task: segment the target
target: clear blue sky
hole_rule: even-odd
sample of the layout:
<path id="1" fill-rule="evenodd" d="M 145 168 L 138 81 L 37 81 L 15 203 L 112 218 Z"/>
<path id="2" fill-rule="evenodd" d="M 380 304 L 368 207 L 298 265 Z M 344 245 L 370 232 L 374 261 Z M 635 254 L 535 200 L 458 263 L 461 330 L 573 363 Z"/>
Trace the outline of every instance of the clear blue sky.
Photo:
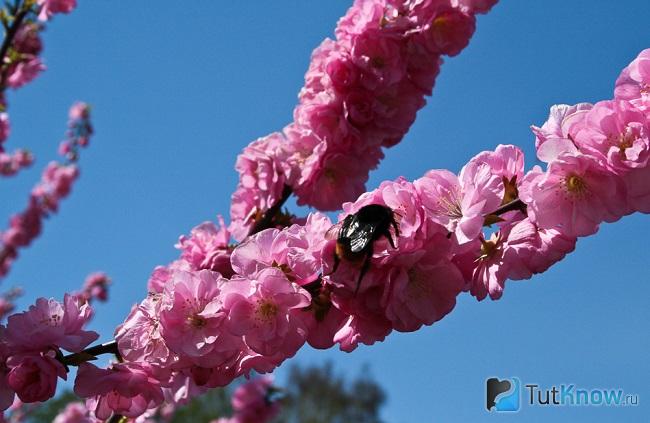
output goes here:
<path id="1" fill-rule="evenodd" d="M 312 49 L 329 35 L 351 2 L 338 0 L 253 2 L 120 2 L 83 0 L 72 16 L 57 16 L 44 35 L 47 72 L 31 85 L 9 97 L 13 131 L 7 147 L 29 146 L 38 158 L 34 168 L 12 180 L 0 180 L 0 218 L 4 222 L 8 215 L 24 206 L 27 189 L 35 182 L 42 166 L 53 157 L 64 130 L 67 108 L 77 98 L 93 103 L 96 138 L 82 156 L 82 177 L 58 216 L 46 222 L 44 235 L 22 255 L 3 287 L 21 284 L 28 293 L 19 305 L 23 308 L 37 296 L 61 297 L 64 291 L 77 288 L 87 273 L 101 268 L 114 278 L 109 305 L 99 305 L 92 326 L 107 340 L 135 302 L 143 298 L 150 270 L 178 256 L 173 246 L 180 234 L 218 213 L 228 214 L 229 197 L 237 182 L 233 166 L 236 155 L 249 141 L 281 128 L 289 121 Z M 603 227 L 597 235 L 579 241 L 577 251 L 549 271 L 529 281 L 508 283 L 502 300 L 478 302 L 465 294 L 452 314 L 434 326 L 411 334 L 393 334 L 384 343 L 346 354 L 337 350 L 317 351 L 305 347 L 293 361 L 306 364 L 332 359 L 340 372 L 359 373 L 365 362 L 390 396 L 382 416 L 390 423 L 509 421 L 544 422 L 642 422 L 650 416 L 650 333 L 650 273 L 648 263 L 649 216 L 637 215 Z M 371 175 L 369 188 L 401 175 L 413 180 L 432 167 L 457 171 L 473 155 L 503 142 L 522 146 L 533 166 L 533 137 L 527 127 L 544 122 L 550 105 L 610 98 L 617 73 L 644 48 L 650 47 L 650 6 L 644 0 L 617 2 L 580 0 L 508 1 L 479 19 L 477 32 L 467 50 L 444 65 L 431 99 L 402 143 L 389 151 L 380 168 Z M 484 410 L 484 379 L 491 376 L 518 376 L 523 382 L 544 385 L 571 383 L 587 388 L 621 388 L 641 397 L 637 408 L 524 408 L 516 415 L 490 414 Z M 280 380 L 286 375 L 287 363 L 277 372 Z"/>

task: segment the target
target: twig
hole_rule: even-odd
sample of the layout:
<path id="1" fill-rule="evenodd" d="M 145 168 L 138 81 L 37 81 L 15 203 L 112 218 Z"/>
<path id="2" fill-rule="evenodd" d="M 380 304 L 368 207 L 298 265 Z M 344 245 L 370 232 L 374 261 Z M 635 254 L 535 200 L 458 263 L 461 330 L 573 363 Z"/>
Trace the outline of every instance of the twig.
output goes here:
<path id="1" fill-rule="evenodd" d="M 291 186 L 285 185 L 282 192 L 281 198 L 272 206 L 268 209 L 261 219 L 256 222 L 249 233 L 249 236 L 268 228 L 272 227 L 273 220 L 283 205 L 285 203 L 292 193 Z"/>
<path id="2" fill-rule="evenodd" d="M 60 360 L 65 366 L 77 366 L 84 362 L 94 360 L 98 355 L 105 354 L 113 354 L 118 360 L 122 360 L 115 340 L 87 348 L 82 351 L 64 356 Z"/>

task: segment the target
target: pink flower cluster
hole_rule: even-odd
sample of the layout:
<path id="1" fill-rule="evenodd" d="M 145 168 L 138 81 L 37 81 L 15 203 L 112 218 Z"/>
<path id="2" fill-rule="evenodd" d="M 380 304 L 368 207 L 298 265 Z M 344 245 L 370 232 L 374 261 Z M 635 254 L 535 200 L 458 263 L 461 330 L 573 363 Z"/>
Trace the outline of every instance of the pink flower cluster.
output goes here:
<path id="1" fill-rule="evenodd" d="M 272 377 L 268 376 L 262 376 L 245 383 L 236 388 L 232 395 L 231 402 L 234 413 L 232 417 L 216 419 L 213 423 L 265 423 L 273 419 L 280 411 L 280 405 L 277 401 L 273 401 L 270 397 L 274 390 Z"/>
<path id="2" fill-rule="evenodd" d="M 320 210 L 338 210 L 343 202 L 352 200 L 364 191 L 369 171 L 375 168 L 383 157 L 382 147 L 391 147 L 401 140 L 415 119 L 416 113 L 425 103 L 425 96 L 430 95 L 444 55 L 455 56 L 466 46 L 475 28 L 475 13 L 485 13 L 496 1 L 469 1 L 443 0 L 433 1 L 357 0 L 336 27 L 336 40 L 327 39 L 314 51 L 294 115 L 294 121 L 281 132 L 257 140 L 247 147 L 238 158 L 236 168 L 240 175 L 239 185 L 233 195 L 231 209 L 232 231 L 235 239 L 242 240 L 266 211 L 281 198 L 285 185 L 293 189 L 299 205 L 308 205 Z"/>
<path id="3" fill-rule="evenodd" d="M 46 69 L 39 56 L 42 49 L 42 43 L 40 39 L 39 32 L 43 29 L 41 25 L 30 22 L 25 22 L 17 31 L 12 44 L 7 67 L 6 76 L 3 76 L 2 87 L 7 86 L 13 88 L 18 88 L 30 82 Z"/>
<path id="4" fill-rule="evenodd" d="M 75 293 L 75 295 L 85 302 L 91 303 L 95 300 L 102 302 L 106 302 L 108 299 L 108 287 L 111 283 L 111 279 L 103 272 L 95 272 L 88 275 L 85 280 L 82 288 L 80 292 Z"/>
<path id="5" fill-rule="evenodd" d="M 87 303 L 80 302 L 77 297 L 65 294 L 63 303 L 50 299 L 40 298 L 27 311 L 9 316 L 7 326 L 0 326 L 0 410 L 5 410 L 13 403 L 15 393 L 24 403 L 41 402 L 54 396 L 58 378 L 67 379 L 67 368 L 58 360 L 62 356 L 61 349 L 77 353 L 99 337 L 97 333 L 84 330 L 84 326 L 91 317 L 92 311 Z"/>
<path id="6" fill-rule="evenodd" d="M 134 309 L 115 335 L 124 363 L 117 365 L 120 373 L 142 373 L 139 389 L 127 393 L 119 390 L 114 402 L 102 401 L 107 392 L 93 391 L 99 404 L 111 404 L 111 411 L 132 416 L 134 403 L 137 411 L 158 406 L 164 396 L 181 402 L 205 389 L 225 385 L 240 375 L 269 372 L 307 343 L 317 348 L 328 348 L 336 344 L 344 351 L 383 340 L 392 330 L 410 332 L 440 320 L 454 308 L 457 295 L 466 291 L 480 300 L 501 298 L 506 280 L 524 280 L 548 268 L 574 249 L 577 237 L 594 233 L 602 221 L 613 221 L 630 212 L 650 212 L 648 166 L 648 103 L 644 91 L 650 80 L 642 71 L 648 62 L 646 50 L 623 73 L 617 84 L 617 92 L 638 93 L 638 97 L 609 100 L 595 105 L 554 106 L 548 122 L 536 129 L 538 157 L 549 164 L 545 171 L 537 166 L 525 173 L 523 151 L 506 144 L 474 156 L 457 175 L 445 170 L 432 170 L 413 182 L 402 179 L 384 182 L 376 190 L 363 194 L 353 203 L 344 203 L 340 221 L 369 205 L 383 205 L 393 212 L 399 228 L 373 241 L 369 268 L 359 283 L 362 264 L 339 255 L 340 265 L 334 270 L 337 241 L 327 236 L 333 223 L 323 214 L 313 213 L 301 224 L 258 232 L 233 248 L 228 246 L 228 230 L 205 222 L 180 240 L 181 259 L 156 269 L 149 283 L 150 295 Z M 169 387 L 179 383 L 187 388 L 175 397 Z"/>
<path id="7" fill-rule="evenodd" d="M 27 247 L 40 234 L 43 219 L 58 210 L 59 202 L 69 195 L 73 184 L 79 174 L 78 167 L 74 163 L 64 164 L 53 161 L 47 165 L 42 174 L 41 179 L 31 191 L 27 208 L 20 213 L 12 216 L 9 223 L 9 228 L 0 234 L 0 277 L 7 274 L 13 261 L 17 256 L 19 248 Z M 74 161 L 78 157 L 77 148 L 87 145 L 92 129 L 90 123 L 89 106 L 84 103 L 77 103 L 70 109 L 70 119 L 68 125 L 67 142 L 71 149 L 70 154 L 66 154 L 69 160 Z"/>

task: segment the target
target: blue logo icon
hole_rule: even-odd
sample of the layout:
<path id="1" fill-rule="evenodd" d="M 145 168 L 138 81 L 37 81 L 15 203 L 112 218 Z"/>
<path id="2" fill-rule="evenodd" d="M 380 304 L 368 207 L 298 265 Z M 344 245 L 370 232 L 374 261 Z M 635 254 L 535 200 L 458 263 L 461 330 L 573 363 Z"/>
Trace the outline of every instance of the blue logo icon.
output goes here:
<path id="1" fill-rule="evenodd" d="M 518 378 L 514 377 L 513 378 L 501 380 L 497 378 L 490 378 L 486 380 L 486 407 L 489 412 L 495 410 L 498 412 L 514 412 L 520 410 L 520 382 Z"/>

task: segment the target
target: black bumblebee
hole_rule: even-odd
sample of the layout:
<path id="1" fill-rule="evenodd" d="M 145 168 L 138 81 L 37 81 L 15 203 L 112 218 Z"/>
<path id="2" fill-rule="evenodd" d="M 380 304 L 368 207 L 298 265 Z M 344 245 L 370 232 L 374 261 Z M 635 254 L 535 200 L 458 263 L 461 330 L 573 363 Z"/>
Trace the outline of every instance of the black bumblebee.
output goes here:
<path id="1" fill-rule="evenodd" d="M 336 246 L 332 274 L 336 272 L 341 260 L 356 262 L 363 261 L 355 291 L 355 296 L 359 289 L 362 279 L 369 268 L 371 258 L 373 254 L 373 243 L 383 235 L 387 238 L 392 248 L 396 248 L 390 229 L 394 229 L 395 237 L 399 237 L 399 228 L 393 210 L 387 206 L 372 204 L 363 207 L 353 214 L 346 216 L 344 220 L 333 227 L 328 231 L 328 236 L 335 232 Z"/>

